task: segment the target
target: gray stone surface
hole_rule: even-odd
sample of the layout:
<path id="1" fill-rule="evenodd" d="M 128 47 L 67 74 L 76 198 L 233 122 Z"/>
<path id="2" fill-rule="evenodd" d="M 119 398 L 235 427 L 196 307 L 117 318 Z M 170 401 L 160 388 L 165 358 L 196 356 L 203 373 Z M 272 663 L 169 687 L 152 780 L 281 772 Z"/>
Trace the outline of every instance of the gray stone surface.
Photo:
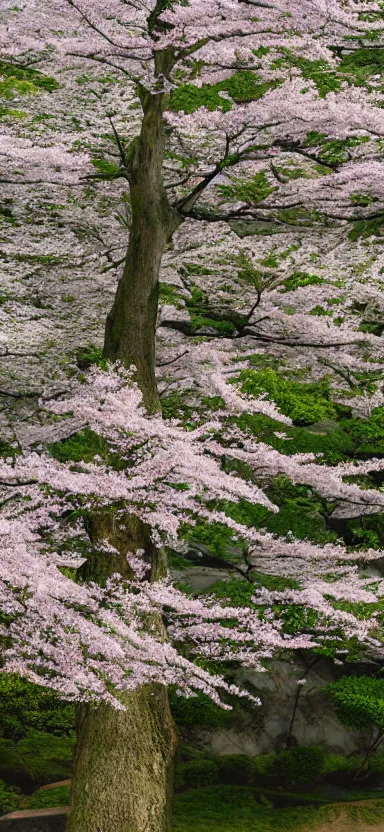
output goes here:
<path id="1" fill-rule="evenodd" d="M 260 673 L 250 670 L 243 673 L 239 680 L 250 681 L 262 701 L 262 707 L 247 710 L 243 724 L 218 729 L 194 728 L 194 738 L 201 747 L 208 747 L 217 755 L 240 754 L 258 755 L 280 750 L 284 747 L 293 713 L 298 681 L 306 677 L 303 666 L 295 662 L 272 661 L 269 672 Z M 307 682 L 302 687 L 292 731 L 293 743 L 303 745 L 321 745 L 331 751 L 345 755 L 361 752 L 366 747 L 369 740 L 369 733 L 362 731 L 354 731 L 345 727 L 338 719 L 329 697 L 323 691 L 324 686 L 336 678 L 336 670 L 329 661 L 321 659 L 317 665 L 307 675 Z"/>

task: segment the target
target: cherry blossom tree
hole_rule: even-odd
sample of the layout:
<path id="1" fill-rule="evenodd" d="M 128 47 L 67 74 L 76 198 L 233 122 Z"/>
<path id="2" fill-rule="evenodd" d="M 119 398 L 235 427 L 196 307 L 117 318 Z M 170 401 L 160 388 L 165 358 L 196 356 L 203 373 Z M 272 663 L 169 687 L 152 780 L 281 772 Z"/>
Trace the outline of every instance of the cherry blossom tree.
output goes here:
<path id="1" fill-rule="evenodd" d="M 5 10 L 2 34 L 3 57 L 22 66 L 30 66 L 52 54 L 57 69 L 75 56 L 121 75 L 137 97 L 142 116 L 139 134 L 128 140 L 113 123 L 118 101 L 104 114 L 111 122 L 117 157 L 99 159 L 100 178 L 125 179 L 129 184 L 131 208 L 129 248 L 114 304 L 108 317 L 105 339 L 105 356 L 135 364 L 149 409 L 158 407 L 154 368 L 158 281 L 162 257 L 176 230 L 188 218 L 212 221 L 283 215 L 300 205 L 310 214 L 347 218 L 380 216 L 382 196 L 380 164 L 376 161 L 382 129 L 380 85 L 371 71 L 365 84 L 351 72 L 350 43 L 355 50 L 373 39 L 380 44 L 382 24 L 377 4 L 309 2 L 299 10 L 288 3 L 218 2 L 211 5 L 207 21 L 200 2 L 147 4 L 114 2 L 109 5 L 63 0 L 48 8 L 44 2 Z M 12 165 L 23 156 L 34 167 L 43 165 L 42 179 L 72 179 L 69 151 L 73 159 L 72 172 L 76 177 L 85 158 L 73 153 L 65 136 L 50 155 L 39 147 L 4 137 L 2 146 Z M 289 165 L 303 159 L 310 168 L 292 182 L 283 169 L 287 157 Z M 233 204 L 214 207 L 217 190 Z M 50 15 L 60 17 L 60 34 L 51 30 Z M 339 156 L 323 148 L 338 142 Z"/>
<path id="2" fill-rule="evenodd" d="M 129 243 L 122 274 L 106 326 L 104 356 L 134 366 L 148 412 L 160 409 L 155 376 L 155 331 L 160 267 L 165 253 L 191 221 L 209 225 L 258 219 L 283 223 L 296 208 L 315 221 L 376 221 L 382 209 L 381 169 L 377 159 L 382 134 L 381 89 L 374 79 L 358 87 L 345 57 L 347 44 L 359 48 L 382 34 L 378 5 L 318 0 L 296 7 L 290 3 L 219 2 L 211 4 L 208 13 L 203 3 L 87 2 L 28 0 L 19 8 L 5 5 L 0 33 L 4 65 L 31 73 L 42 69 L 67 82 L 70 95 L 75 89 L 69 61 L 82 68 L 88 64 L 126 80 L 127 94 L 105 97 L 96 88 L 86 114 L 97 133 L 97 142 L 74 142 L 73 131 L 62 131 L 59 144 L 49 132 L 49 124 L 34 136 L 12 122 L 2 137 L 1 151 L 7 165 L 3 184 L 72 189 L 101 179 L 102 187 L 130 188 L 125 229 L 129 226 Z M 161 613 L 165 611 L 173 639 L 206 657 L 229 658 L 224 619 L 233 619 L 234 612 L 213 604 L 190 603 L 166 583 L 162 544 L 176 539 L 179 523 L 197 513 L 227 525 L 252 545 L 257 569 L 266 557 L 271 574 L 304 576 L 300 589 L 288 588 L 279 594 L 255 589 L 255 607 L 297 602 L 315 609 L 323 626 L 338 626 L 379 649 L 373 637 L 374 620 L 360 622 L 353 614 L 335 609 L 327 597 L 329 570 L 337 574 L 334 596 L 370 603 L 376 596 L 345 548 L 283 542 L 246 528 L 204 504 L 209 500 L 242 499 L 271 506 L 261 488 L 221 473 L 222 435 L 233 459 L 270 473 L 283 473 L 338 500 L 380 510 L 382 494 L 345 482 L 350 470 L 320 467 L 312 457 L 287 457 L 219 422 L 190 434 L 146 416 L 138 408 L 137 390 L 103 375 L 91 377 L 97 394 L 76 395 L 65 406 L 135 463 L 134 476 L 105 469 L 99 460 L 74 471 L 39 454 L 2 467 L 3 487 L 30 500 L 29 525 L 24 509 L 5 518 L 4 533 L 9 543 L 3 590 L 4 608 L 12 618 L 12 648 L 4 667 L 44 678 L 68 696 L 104 699 L 105 705 L 82 709 L 69 829 L 73 830 L 124 829 L 166 830 L 169 819 L 169 786 L 175 738 L 163 683 L 175 682 L 184 693 L 202 689 L 214 696 L 227 685 L 199 670 L 165 639 Z M 68 502 L 87 507 L 92 552 L 79 571 L 88 584 L 74 583 L 57 571 L 67 567 L 53 542 Z M 246 664 L 270 655 L 272 648 L 293 646 L 270 611 L 262 624 L 252 611 L 242 609 L 232 637 L 239 645 L 236 657 Z M 265 399 L 245 404 L 240 392 L 226 385 L 218 369 L 221 359 L 211 355 L 211 381 L 233 412 L 248 409 L 266 413 L 286 425 L 290 421 Z M 323 344 L 349 344 L 351 336 L 317 322 L 318 340 Z M 139 107 L 127 136 L 120 116 L 133 102 Z M 296 328 L 302 338 L 312 321 L 304 314 L 296 316 Z M 381 468 L 378 461 L 354 466 L 352 476 Z M 269 342 L 280 338 L 277 332 L 264 335 L 255 327 L 254 335 Z M 113 712 L 110 703 L 125 702 L 127 711 Z M 272 296 L 276 325 L 284 318 Z M 23 568 L 13 562 L 15 548 L 23 555 Z M 260 284 L 251 287 L 259 302 Z M 129 583 L 130 592 L 122 591 L 121 580 Z M 247 320 L 237 331 L 247 335 Z M 307 636 L 295 646 L 310 646 Z M 100 137 L 107 123 L 109 138 Z M 41 486 L 46 500 L 41 508 Z M 376 550 L 364 556 L 376 559 Z"/>

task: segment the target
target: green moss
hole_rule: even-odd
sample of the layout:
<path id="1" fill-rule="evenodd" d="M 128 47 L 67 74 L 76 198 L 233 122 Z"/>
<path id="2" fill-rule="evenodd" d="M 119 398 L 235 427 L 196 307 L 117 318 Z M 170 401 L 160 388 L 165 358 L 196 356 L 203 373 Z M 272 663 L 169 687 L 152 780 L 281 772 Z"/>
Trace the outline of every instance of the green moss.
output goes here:
<path id="1" fill-rule="evenodd" d="M 20 454 L 20 450 L 18 446 L 15 446 L 7 442 L 0 440 L 0 458 L 13 458 L 17 455 Z"/>
<path id="2" fill-rule="evenodd" d="M 379 75 L 383 78 L 384 72 L 384 48 L 377 45 L 374 49 L 365 47 L 361 47 L 353 50 L 350 54 L 344 54 L 338 67 L 338 71 L 349 77 L 357 85 L 366 85 L 371 77 Z"/>
<path id="3" fill-rule="evenodd" d="M 268 393 L 269 397 L 273 400 L 282 412 L 298 424 L 309 424 L 334 417 L 336 413 L 335 408 L 330 399 L 330 388 L 327 379 L 314 383 L 304 383 L 289 381 L 272 369 L 265 369 L 260 371 L 248 370 L 243 370 L 238 379 L 242 392 L 257 397 L 264 393 Z"/>
<path id="4" fill-rule="evenodd" d="M 252 579 L 256 584 L 264 587 L 270 591 L 283 591 L 288 588 L 293 589 L 299 589 L 300 585 L 299 581 L 292 579 L 264 573 L 252 569 L 251 575 Z"/>
<path id="5" fill-rule="evenodd" d="M 381 549 L 384 545 L 384 514 L 375 514 L 373 515 L 365 515 L 360 518 L 354 519 L 347 521 L 347 526 L 345 534 L 345 538 L 348 545 L 355 546 L 362 548 L 372 548 Z"/>
<path id="6" fill-rule="evenodd" d="M 254 71 L 244 70 L 236 73 L 231 77 L 214 85 L 203 84 L 200 88 L 190 83 L 180 85 L 176 90 L 172 91 L 170 98 L 170 109 L 174 111 L 183 111 L 187 113 L 193 113 L 200 107 L 206 107 L 209 111 L 220 109 L 225 113 L 232 109 L 233 103 L 244 103 L 259 99 L 269 90 L 278 86 L 279 81 L 263 82 Z M 231 100 L 220 96 L 221 92 L 226 92 Z"/>
<path id="7" fill-rule="evenodd" d="M 277 535 L 288 536 L 298 539 L 308 539 L 317 543 L 323 543 L 335 541 L 336 537 L 334 533 L 327 531 L 324 519 L 319 510 L 320 504 L 317 509 L 311 500 L 300 499 L 289 501 L 281 507 L 278 514 L 273 514 L 268 520 L 266 524 L 267 529 Z"/>

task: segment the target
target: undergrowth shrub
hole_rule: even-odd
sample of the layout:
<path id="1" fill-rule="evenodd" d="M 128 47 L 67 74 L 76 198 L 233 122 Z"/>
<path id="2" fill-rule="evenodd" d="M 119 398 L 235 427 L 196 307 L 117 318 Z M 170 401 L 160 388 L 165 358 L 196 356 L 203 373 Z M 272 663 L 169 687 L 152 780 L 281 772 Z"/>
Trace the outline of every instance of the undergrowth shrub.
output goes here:
<path id="1" fill-rule="evenodd" d="M 266 392 L 270 399 L 274 401 L 284 415 L 291 417 L 293 421 L 299 425 L 310 424 L 322 420 L 330 419 L 336 417 L 336 409 L 330 398 L 330 389 L 329 382 L 326 378 L 318 382 L 308 383 L 287 380 L 283 375 L 270 368 L 259 370 L 242 370 L 238 379 L 242 392 L 257 397 Z"/>
<path id="2" fill-rule="evenodd" d="M 0 780 L 0 814 L 6 814 L 14 811 L 18 807 L 21 795 L 21 791 L 18 787 L 7 784 L 2 780 Z"/>

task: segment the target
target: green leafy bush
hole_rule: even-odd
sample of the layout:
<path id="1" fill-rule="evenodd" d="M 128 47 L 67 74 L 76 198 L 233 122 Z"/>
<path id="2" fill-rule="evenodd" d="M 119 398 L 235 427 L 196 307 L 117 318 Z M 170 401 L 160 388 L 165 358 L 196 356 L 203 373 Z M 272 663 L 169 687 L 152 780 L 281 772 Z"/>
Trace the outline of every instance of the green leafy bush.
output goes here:
<path id="1" fill-rule="evenodd" d="M 214 760 L 203 758 L 198 758 L 181 764 L 177 767 L 176 774 L 176 787 L 199 788 L 216 784 L 219 780 L 219 770 L 217 764 Z"/>
<path id="2" fill-rule="evenodd" d="M 324 380 L 314 383 L 302 383 L 288 380 L 272 369 L 267 368 L 262 370 L 243 370 L 238 379 L 240 383 L 242 392 L 257 397 L 266 392 L 283 413 L 291 418 L 298 424 L 308 424 L 333 418 L 336 414 L 335 407 L 330 399 L 330 389 L 328 380 Z"/>
<path id="3" fill-rule="evenodd" d="M 21 808 L 28 809 L 52 808 L 62 806 L 67 806 L 69 803 L 69 797 L 70 785 L 68 784 L 47 789 L 39 790 L 27 798 L 23 800 Z"/>
<path id="4" fill-rule="evenodd" d="M 327 282 L 325 279 L 320 276 L 304 272 L 298 271 L 294 271 L 289 277 L 284 280 L 282 284 L 283 290 L 288 291 L 294 291 L 300 287 L 304 287 L 308 285 L 321 285 Z"/>
<path id="5" fill-rule="evenodd" d="M 220 780 L 223 784 L 240 785 L 255 785 L 267 777 L 273 775 L 276 758 L 276 753 L 272 753 L 255 757 L 241 754 L 237 755 L 224 755 L 217 758 Z"/>
<path id="6" fill-rule="evenodd" d="M 231 703 L 233 706 L 233 710 L 227 710 L 222 708 L 217 705 L 205 694 L 199 693 L 195 696 L 188 698 L 178 696 L 171 687 L 169 694 L 171 711 L 177 725 L 192 728 L 196 725 L 212 728 L 228 727 L 236 721 L 242 716 L 242 710 L 238 700 L 234 699 Z"/>
<path id="7" fill-rule="evenodd" d="M 19 786 L 25 791 L 29 791 L 37 784 L 43 784 L 62 780 L 70 778 L 75 744 L 75 732 L 67 736 L 58 736 L 45 732 L 30 729 L 24 738 L 15 743 L 11 740 L 0 739 L 0 777 L 8 783 Z"/>
<path id="8" fill-rule="evenodd" d="M 324 760 L 324 752 L 322 748 L 315 746 L 298 746 L 291 749 L 281 752 L 277 755 L 274 767 L 276 773 L 289 785 L 301 785 L 299 786 L 313 785 L 322 773 Z"/>
<path id="9" fill-rule="evenodd" d="M 23 737 L 27 732 L 31 728 L 59 735 L 65 734 L 69 735 L 73 731 L 75 722 L 74 707 L 72 703 L 66 703 L 59 699 L 56 693 L 45 687 L 41 687 L 14 675 L 6 674 L 0 674 L 0 734 L 6 739 L 17 741 Z"/>
<path id="10" fill-rule="evenodd" d="M 325 688 L 335 704 L 339 719 L 349 727 L 366 728 L 374 725 L 383 730 L 384 728 L 384 679 L 365 676 L 345 676 Z"/>
<path id="11" fill-rule="evenodd" d="M 11 812 L 15 810 L 18 806 L 20 801 L 21 793 L 20 789 L 14 786 L 8 785 L 2 780 L 0 780 L 0 814 L 6 814 Z"/>
<path id="12" fill-rule="evenodd" d="M 234 102 L 243 103 L 259 99 L 270 89 L 279 85 L 278 81 L 263 82 L 254 71 L 246 70 L 235 73 L 229 78 L 212 85 L 204 84 L 200 87 L 190 84 L 181 85 L 171 93 L 170 102 L 170 109 L 187 113 L 192 113 L 198 108 L 203 106 L 210 110 L 220 109 L 224 112 L 231 110 Z M 232 101 L 220 96 L 220 92 L 227 92 Z"/>

